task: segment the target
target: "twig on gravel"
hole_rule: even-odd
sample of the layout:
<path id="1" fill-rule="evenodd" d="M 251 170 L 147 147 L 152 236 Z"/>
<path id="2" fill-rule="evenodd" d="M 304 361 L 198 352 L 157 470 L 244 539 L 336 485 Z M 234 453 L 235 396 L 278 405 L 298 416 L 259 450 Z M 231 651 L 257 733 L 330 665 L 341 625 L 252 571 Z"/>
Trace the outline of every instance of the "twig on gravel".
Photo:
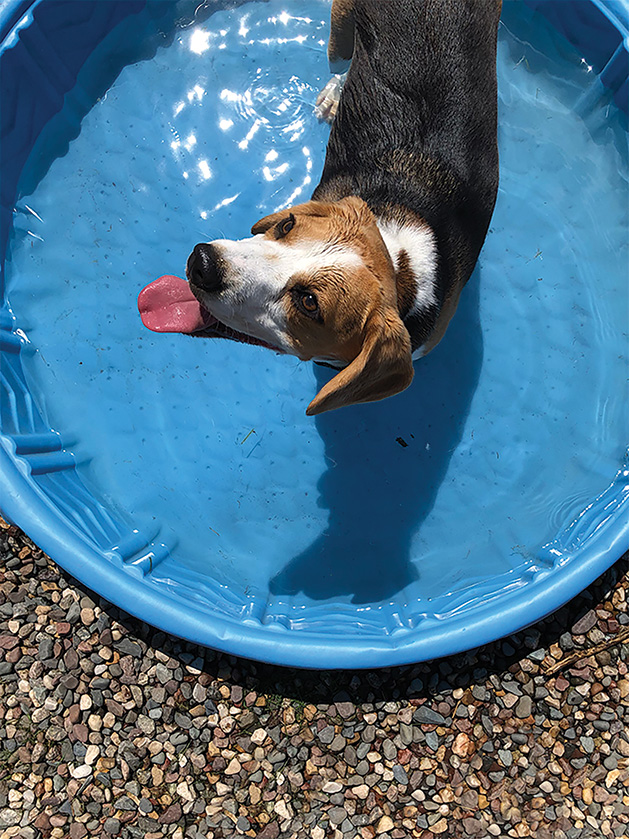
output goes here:
<path id="1" fill-rule="evenodd" d="M 579 660 L 590 656 L 602 651 L 618 645 L 626 639 L 629 639 L 629 627 L 625 627 L 612 637 L 601 642 L 591 647 L 569 654 L 554 664 L 544 669 L 544 675 L 551 676 L 564 669 Z"/>

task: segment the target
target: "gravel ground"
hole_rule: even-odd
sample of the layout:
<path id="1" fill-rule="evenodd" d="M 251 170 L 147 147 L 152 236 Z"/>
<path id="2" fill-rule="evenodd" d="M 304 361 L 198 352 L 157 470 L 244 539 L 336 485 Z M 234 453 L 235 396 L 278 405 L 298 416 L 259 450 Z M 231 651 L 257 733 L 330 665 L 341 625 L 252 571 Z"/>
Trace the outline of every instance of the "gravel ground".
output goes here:
<path id="1" fill-rule="evenodd" d="M 19 530 L 0 522 L 0 837 L 140 837 L 144 839 L 222 837 L 371 839 L 375 837 L 534 837 L 538 839 L 596 839 L 629 835 L 629 559 L 628 555 L 567 606 L 530 629 L 470 653 L 435 662 L 379 671 L 306 672 L 262 665 L 201 649 L 151 628 L 89 592 L 38 550 Z"/>

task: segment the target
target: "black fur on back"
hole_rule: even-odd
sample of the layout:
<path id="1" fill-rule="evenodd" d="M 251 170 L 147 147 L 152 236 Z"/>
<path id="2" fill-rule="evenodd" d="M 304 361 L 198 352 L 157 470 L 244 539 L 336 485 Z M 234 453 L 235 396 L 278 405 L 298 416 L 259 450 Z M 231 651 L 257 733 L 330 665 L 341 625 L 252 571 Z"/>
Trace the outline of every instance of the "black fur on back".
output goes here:
<path id="1" fill-rule="evenodd" d="M 378 217 L 409 222 L 409 214 L 427 221 L 436 236 L 439 258 L 437 296 L 440 304 L 452 283 L 465 283 L 472 272 L 484 240 L 494 206 L 498 186 L 496 44 L 500 0 L 357 0 L 355 7 L 356 28 L 354 54 L 329 140 L 323 174 L 312 198 L 335 201 L 347 195 L 360 195 Z M 431 323 L 425 322 L 421 332 L 431 332 Z M 438 311 L 428 318 L 434 324 Z"/>

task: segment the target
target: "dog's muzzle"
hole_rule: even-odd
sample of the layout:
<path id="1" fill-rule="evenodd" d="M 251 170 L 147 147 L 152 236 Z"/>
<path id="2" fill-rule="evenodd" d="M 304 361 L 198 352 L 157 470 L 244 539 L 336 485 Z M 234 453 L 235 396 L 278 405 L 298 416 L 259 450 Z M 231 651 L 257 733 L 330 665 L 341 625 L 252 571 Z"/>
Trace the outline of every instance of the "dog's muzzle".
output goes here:
<path id="1" fill-rule="evenodd" d="M 216 293 L 222 290 L 223 284 L 222 258 L 217 248 L 211 244 L 200 243 L 196 245 L 187 262 L 186 272 L 189 282 L 197 288 L 208 293 Z"/>

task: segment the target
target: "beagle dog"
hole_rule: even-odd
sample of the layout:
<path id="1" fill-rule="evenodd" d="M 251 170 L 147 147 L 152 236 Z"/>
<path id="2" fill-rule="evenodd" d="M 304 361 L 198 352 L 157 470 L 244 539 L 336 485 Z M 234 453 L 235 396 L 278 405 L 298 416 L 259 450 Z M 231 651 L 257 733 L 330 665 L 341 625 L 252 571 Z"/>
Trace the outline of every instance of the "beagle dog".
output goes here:
<path id="1" fill-rule="evenodd" d="M 392 396 L 409 386 L 413 378 L 413 361 L 436 347 L 455 311 L 462 288 L 471 275 L 488 230 L 498 188 L 496 42 L 502 0 L 333 0 L 328 55 L 331 62 L 352 59 L 331 129 L 322 177 L 310 201 L 264 217 L 253 225 L 250 238 L 234 241 L 222 239 L 196 245 L 187 262 L 187 282 L 169 276 L 142 291 L 140 307 L 146 325 L 159 331 L 183 331 L 241 339 L 341 369 L 319 392 L 306 410 L 309 415 Z M 324 89 L 322 110 L 335 111 L 335 103 Z"/>

